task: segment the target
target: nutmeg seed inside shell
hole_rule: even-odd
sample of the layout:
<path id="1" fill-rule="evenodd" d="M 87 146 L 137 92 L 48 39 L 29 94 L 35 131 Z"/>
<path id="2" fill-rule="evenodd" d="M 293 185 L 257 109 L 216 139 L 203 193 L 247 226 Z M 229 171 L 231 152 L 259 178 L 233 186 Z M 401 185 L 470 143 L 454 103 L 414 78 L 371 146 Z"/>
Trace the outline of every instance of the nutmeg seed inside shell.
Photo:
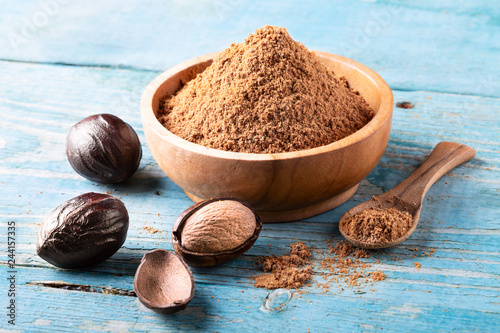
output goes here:
<path id="1" fill-rule="evenodd" d="M 181 234 L 181 241 L 184 248 L 190 251 L 201 253 L 212 253 L 228 251 L 238 247 L 253 235 L 256 227 L 256 221 L 255 214 L 247 207 L 238 201 L 228 200 L 223 201 L 216 201 L 203 207 L 198 210 L 187 219 Z"/>
<path id="2" fill-rule="evenodd" d="M 249 250 L 257 239 L 262 229 L 262 222 L 259 216 L 249 204 L 232 197 L 215 197 L 192 205 L 179 215 L 172 229 L 172 242 L 175 252 L 184 259 L 187 264 L 195 266 L 213 266 L 235 258 Z"/>

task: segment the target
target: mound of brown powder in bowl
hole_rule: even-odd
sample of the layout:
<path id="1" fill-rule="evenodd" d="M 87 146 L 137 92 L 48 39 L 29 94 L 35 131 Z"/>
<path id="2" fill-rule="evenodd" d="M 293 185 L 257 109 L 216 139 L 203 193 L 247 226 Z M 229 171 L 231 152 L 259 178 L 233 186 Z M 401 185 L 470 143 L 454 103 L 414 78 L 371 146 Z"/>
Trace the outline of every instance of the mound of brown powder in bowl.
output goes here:
<path id="1" fill-rule="evenodd" d="M 166 96 L 161 102 L 158 119 L 172 133 L 184 139 L 207 147 L 229 151 L 253 153 L 275 153 L 302 150 L 330 144 L 354 133 L 368 123 L 374 117 L 374 112 L 359 93 L 350 88 L 345 78 L 336 76 L 316 59 L 315 55 L 290 37 L 286 29 L 266 25 L 248 36 L 241 44 L 233 44 L 214 58 L 213 62 L 205 71 L 189 82 L 173 96 Z"/>
<path id="2" fill-rule="evenodd" d="M 342 222 L 344 225 L 344 229 L 347 235 L 357 240 L 373 244 L 381 244 L 390 242 L 399 238 L 406 234 L 409 229 L 411 229 L 413 220 L 411 214 L 399 210 L 395 208 L 386 209 L 376 208 L 368 208 L 354 215 Z"/>

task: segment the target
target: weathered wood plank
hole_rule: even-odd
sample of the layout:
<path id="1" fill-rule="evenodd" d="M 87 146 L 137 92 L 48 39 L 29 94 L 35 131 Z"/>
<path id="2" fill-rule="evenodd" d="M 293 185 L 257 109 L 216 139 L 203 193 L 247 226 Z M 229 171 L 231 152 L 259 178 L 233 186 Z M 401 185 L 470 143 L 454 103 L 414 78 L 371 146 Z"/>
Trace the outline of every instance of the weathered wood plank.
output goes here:
<path id="1" fill-rule="evenodd" d="M 495 74 L 499 69 L 497 52 L 500 46 L 499 7 L 492 1 L 448 1 L 437 4 L 433 1 L 317 1 L 313 3 L 301 1 L 226 0 L 214 1 L 162 1 L 158 0 L 138 1 L 91 1 L 46 0 L 42 1 L 3 1 L 0 20 L 0 59 L 99 66 L 142 68 L 152 70 L 164 70 L 187 59 L 226 48 L 230 43 L 241 41 L 257 28 L 269 24 L 285 26 L 294 38 L 310 48 L 342 55 L 355 59 L 379 72 L 393 88 L 404 90 L 421 90 L 473 94 L 483 96 L 500 96 L 500 82 Z"/>
<path id="2" fill-rule="evenodd" d="M 143 88 L 157 73 L 144 71 L 0 62 L 0 219 L 2 223 L 0 238 L 1 258 L 5 257 L 6 221 L 16 221 L 19 299 L 18 328 L 27 331 L 73 331 L 128 331 L 199 330 L 206 331 L 263 330 L 262 323 L 276 331 L 368 330 L 397 330 L 404 326 L 407 331 L 438 330 L 493 331 L 500 323 L 498 300 L 500 268 L 499 255 L 499 186 L 500 142 L 499 121 L 500 99 L 443 93 L 394 91 L 396 102 L 406 100 L 416 103 L 413 109 L 396 108 L 389 146 L 377 167 L 366 179 L 352 200 L 332 211 L 301 222 L 278 224 L 266 224 L 254 247 L 243 256 L 215 268 L 193 268 L 197 288 L 194 300 L 186 311 L 170 317 L 159 316 L 144 309 L 134 297 L 86 293 L 43 287 L 33 283 L 51 281 L 131 289 L 135 270 L 144 252 L 157 247 L 171 249 L 170 230 L 177 215 L 191 204 L 180 188 L 165 177 L 152 158 L 147 146 L 143 146 L 144 156 L 138 173 L 128 183 L 110 186 L 91 183 L 74 173 L 65 157 L 64 142 L 67 131 L 72 124 L 93 113 L 108 112 L 119 115 L 136 129 L 142 142 L 145 142 L 139 118 L 139 99 Z M 458 141 L 472 146 L 478 150 L 477 158 L 440 179 L 429 191 L 418 229 L 407 241 L 396 247 L 374 253 L 370 261 L 381 260 L 372 268 L 383 270 L 388 278 L 374 287 L 374 291 L 364 288 L 364 294 L 334 286 L 327 295 L 315 287 L 305 288 L 307 294 L 294 294 L 282 311 L 262 311 L 262 305 L 270 292 L 252 287 L 251 276 L 260 273 L 254 262 L 259 256 L 284 253 L 291 242 L 300 239 L 319 250 L 327 250 L 325 240 L 341 241 L 337 221 L 347 209 L 394 186 L 410 174 L 423 160 L 435 144 L 442 140 Z M 35 256 L 36 233 L 44 216 L 63 201 L 87 191 L 109 192 L 122 198 L 129 210 L 131 222 L 128 238 L 123 247 L 112 258 L 94 267 L 73 271 L 57 269 Z M 156 227 L 160 232 L 150 235 L 143 226 Z M 435 249 L 433 256 L 424 256 L 431 249 Z M 415 269 L 414 262 L 422 264 L 420 270 Z M 320 272 L 317 257 L 315 271 Z M 410 251 L 417 246 L 421 251 Z"/>
<path id="3" fill-rule="evenodd" d="M 491 332 L 498 320 L 495 316 L 498 288 L 478 289 L 465 285 L 455 288 L 447 283 L 436 283 L 430 286 L 416 279 L 412 280 L 396 277 L 374 287 L 377 291 L 364 294 L 347 291 L 337 294 L 323 294 L 312 288 L 309 293 L 301 295 L 294 293 L 282 310 L 273 311 L 263 308 L 268 292 L 242 284 L 236 286 L 198 282 L 195 297 L 188 309 L 173 316 L 159 316 L 143 308 L 135 297 L 87 293 L 42 287 L 30 284 L 35 273 L 38 279 L 53 280 L 53 273 L 48 270 L 35 270 L 23 267 L 19 270 L 20 296 L 23 300 L 20 310 L 23 315 L 23 330 L 46 332 L 49 325 L 56 331 L 105 331 L 118 332 L 129 331 L 193 330 L 216 331 L 265 329 L 262 322 L 278 331 L 295 330 L 327 331 L 335 327 L 342 331 L 347 330 L 373 329 L 396 330 L 403 325 L 409 331 L 436 330 L 436 323 L 447 328 L 461 327 L 468 331 Z M 86 279 L 94 281 L 96 285 L 109 283 L 111 278 L 87 273 Z M 113 284 L 126 288 L 131 286 L 130 280 L 123 277 L 113 277 Z M 81 274 L 71 272 L 61 272 L 68 280 Z M 470 308 L 471 292 L 477 307 Z M 411 322 L 419 323 L 416 327 L 410 326 Z"/>

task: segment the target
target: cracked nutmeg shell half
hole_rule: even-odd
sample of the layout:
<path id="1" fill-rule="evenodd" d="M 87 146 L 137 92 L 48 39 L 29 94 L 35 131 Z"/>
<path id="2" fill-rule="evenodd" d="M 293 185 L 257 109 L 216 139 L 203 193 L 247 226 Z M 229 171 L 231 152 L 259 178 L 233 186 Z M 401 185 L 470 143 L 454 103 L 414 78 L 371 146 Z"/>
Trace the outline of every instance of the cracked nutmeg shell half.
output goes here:
<path id="1" fill-rule="evenodd" d="M 174 253 L 166 250 L 158 249 L 146 253 L 142 259 L 134 277 L 134 289 L 139 300 L 147 307 L 158 313 L 167 314 L 171 314 L 186 308 L 188 304 L 192 299 L 194 295 L 195 284 L 192 273 L 184 261 Z"/>
<path id="2" fill-rule="evenodd" d="M 131 176 L 137 169 L 142 157 L 142 150 L 139 138 L 133 128 L 116 116 L 109 114 L 95 114 L 84 119 L 72 126 L 66 140 L 66 153 L 69 161 L 74 170 L 82 176 L 92 181 L 100 183 L 117 183 L 125 180 Z"/>
<path id="3" fill-rule="evenodd" d="M 173 226 L 172 239 L 174 250 L 179 255 L 190 265 L 197 266 L 212 266 L 235 258 L 250 249 L 257 239 L 262 229 L 262 224 L 261 220 L 253 208 L 246 203 L 230 197 L 216 197 L 198 203 L 185 210 L 177 219 Z"/>
<path id="4" fill-rule="evenodd" d="M 129 223 L 129 216 L 124 204 L 118 199 L 109 195 L 91 192 L 76 197 L 65 202 L 53 210 L 45 219 L 39 232 L 37 246 L 37 254 L 46 261 L 56 266 L 64 268 L 74 268 L 92 265 L 105 260 L 114 254 L 122 245 L 126 239 Z"/>

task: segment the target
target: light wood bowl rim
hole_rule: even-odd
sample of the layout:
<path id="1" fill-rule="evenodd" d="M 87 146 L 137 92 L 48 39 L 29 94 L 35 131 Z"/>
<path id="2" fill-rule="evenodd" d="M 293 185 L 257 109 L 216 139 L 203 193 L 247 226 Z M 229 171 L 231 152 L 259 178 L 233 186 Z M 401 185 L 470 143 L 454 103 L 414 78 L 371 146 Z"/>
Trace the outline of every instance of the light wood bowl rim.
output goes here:
<path id="1" fill-rule="evenodd" d="M 152 106 L 153 98 L 160 86 L 166 81 L 178 73 L 192 66 L 205 62 L 214 58 L 220 52 L 215 52 L 194 58 L 181 63 L 165 71 L 155 78 L 145 89 L 142 96 L 140 106 L 143 126 L 150 126 L 150 129 L 157 135 L 170 143 L 197 154 L 233 160 L 257 160 L 261 161 L 293 159 L 317 155 L 344 148 L 356 142 L 361 141 L 377 131 L 392 114 L 393 96 L 391 89 L 383 79 L 373 70 L 351 59 L 342 56 L 320 51 L 312 51 L 316 56 L 320 56 L 338 62 L 351 67 L 367 75 L 379 90 L 380 94 L 380 105 L 376 114 L 369 123 L 359 130 L 349 136 L 330 144 L 310 149 L 290 152 L 276 153 L 250 153 L 226 151 L 207 147 L 187 141 L 174 134 L 165 128 L 157 119 Z"/>

